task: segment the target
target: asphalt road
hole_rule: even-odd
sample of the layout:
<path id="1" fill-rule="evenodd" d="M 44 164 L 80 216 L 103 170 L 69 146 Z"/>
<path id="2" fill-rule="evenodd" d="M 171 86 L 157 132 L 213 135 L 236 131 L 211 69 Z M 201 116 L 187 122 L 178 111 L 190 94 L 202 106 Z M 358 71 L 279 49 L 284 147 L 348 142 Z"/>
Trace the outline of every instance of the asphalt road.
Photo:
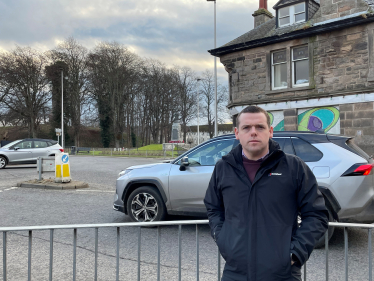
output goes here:
<path id="1" fill-rule="evenodd" d="M 87 189 L 73 190 L 50 190 L 15 188 L 17 182 L 37 177 L 35 165 L 27 166 L 10 166 L 0 171 L 0 226 L 20 226 L 113 223 L 130 222 L 128 217 L 112 209 L 116 177 L 121 170 L 132 165 L 152 163 L 162 161 L 153 159 L 96 157 L 88 156 L 72 156 L 70 160 L 71 164 L 71 173 L 74 180 L 86 181 L 91 186 Z M 28 232 L 8 232 L 7 237 L 7 280 L 27 280 Z M 53 280 L 72 280 L 73 266 L 73 230 L 55 230 L 54 238 Z M 368 280 L 368 262 L 367 231 L 360 229 L 349 229 L 349 280 Z M 120 232 L 120 280 L 137 280 L 138 234 L 138 227 L 121 227 Z M 161 280 L 178 280 L 178 228 L 174 226 L 161 227 Z M 116 280 L 116 229 L 104 228 L 99 231 L 98 280 Z M 78 230 L 77 239 L 77 280 L 94 280 L 94 259 L 95 229 Z M 34 231 L 32 235 L 32 280 L 49 280 L 49 267 L 50 231 Z M 201 225 L 199 229 L 199 248 L 200 280 L 217 280 L 217 249 L 210 235 L 208 225 Z M 141 228 L 141 280 L 157 280 L 157 228 Z M 196 280 L 196 226 L 185 226 L 182 230 L 182 280 Z M 329 280 L 344 280 L 344 237 L 342 229 L 336 229 L 333 237 L 330 241 L 329 264 Z M 325 280 L 325 250 L 316 248 L 307 264 L 307 280 Z M 3 280 L 3 255 L 0 255 L 0 280 Z M 197 219 L 173 216 L 168 220 Z M 0 237 L 0 249 L 3 249 L 3 239 Z M 225 263 L 222 259 L 221 270 Z"/>

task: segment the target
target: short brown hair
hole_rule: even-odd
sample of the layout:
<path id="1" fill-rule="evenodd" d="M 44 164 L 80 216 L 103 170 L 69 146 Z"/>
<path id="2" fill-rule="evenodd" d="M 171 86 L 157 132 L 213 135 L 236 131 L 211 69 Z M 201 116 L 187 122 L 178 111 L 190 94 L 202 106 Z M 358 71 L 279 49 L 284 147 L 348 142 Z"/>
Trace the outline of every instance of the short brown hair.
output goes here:
<path id="1" fill-rule="evenodd" d="M 246 113 L 261 113 L 265 114 L 267 120 L 267 124 L 270 129 L 271 124 L 270 123 L 270 117 L 267 111 L 260 107 L 256 106 L 248 106 L 245 108 L 237 115 L 236 120 L 236 127 L 239 128 L 239 118 L 241 114 Z"/>

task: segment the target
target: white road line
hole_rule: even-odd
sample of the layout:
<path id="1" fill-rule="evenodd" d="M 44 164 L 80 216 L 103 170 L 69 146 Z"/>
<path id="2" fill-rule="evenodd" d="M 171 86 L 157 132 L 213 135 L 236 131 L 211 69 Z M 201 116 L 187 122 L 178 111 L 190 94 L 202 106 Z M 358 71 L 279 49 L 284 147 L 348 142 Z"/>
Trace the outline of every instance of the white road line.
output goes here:
<path id="1" fill-rule="evenodd" d="M 9 188 L 4 190 L 4 191 L 13 190 L 19 188 L 17 187 L 13 187 Z"/>
<path id="2" fill-rule="evenodd" d="M 94 192 L 109 193 L 113 193 L 116 191 L 107 191 L 93 190 L 75 190 L 78 192 Z"/>

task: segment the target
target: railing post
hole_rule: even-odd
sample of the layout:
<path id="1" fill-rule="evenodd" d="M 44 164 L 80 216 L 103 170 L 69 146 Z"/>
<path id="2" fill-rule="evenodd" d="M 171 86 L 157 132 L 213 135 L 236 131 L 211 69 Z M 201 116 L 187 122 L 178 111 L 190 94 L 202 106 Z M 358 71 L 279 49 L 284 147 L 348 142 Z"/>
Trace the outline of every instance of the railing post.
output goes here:
<path id="1" fill-rule="evenodd" d="M 157 281 L 160 281 L 160 270 L 161 270 L 160 266 L 161 260 L 160 261 L 161 245 L 160 247 L 161 241 L 161 229 L 159 225 L 157 228 L 157 241 L 158 245 L 157 252 Z"/>
<path id="2" fill-rule="evenodd" d="M 199 233 L 198 224 L 196 224 L 196 280 L 199 281 Z"/>
<path id="3" fill-rule="evenodd" d="M 116 260 L 116 281 L 119 281 L 119 266 L 120 250 L 119 252 L 120 246 L 120 227 L 117 227 L 117 243 Z"/>
<path id="4" fill-rule="evenodd" d="M 28 252 L 28 281 L 31 281 L 31 267 L 32 251 L 32 232 L 30 229 L 29 233 L 29 237 Z"/>
<path id="5" fill-rule="evenodd" d="M 77 280 L 76 279 L 76 255 L 77 239 L 77 230 L 78 229 L 74 228 L 73 241 L 73 281 Z"/>
<path id="6" fill-rule="evenodd" d="M 182 260 L 181 251 L 182 253 L 181 237 L 182 225 L 179 225 L 178 234 L 178 238 L 179 254 L 178 271 L 178 276 L 179 276 L 178 280 L 180 281 L 182 280 L 181 271 L 181 258 Z"/>
<path id="7" fill-rule="evenodd" d="M 369 281 L 372 281 L 372 230 L 371 227 L 368 231 L 368 247 L 369 263 Z"/>
<path id="8" fill-rule="evenodd" d="M 328 245 L 329 240 L 328 238 L 329 234 L 328 233 L 328 228 L 325 234 L 325 251 L 326 267 L 326 281 L 328 281 L 329 270 L 328 263 L 329 248 Z"/>
<path id="9" fill-rule="evenodd" d="M 218 281 L 222 280 L 221 279 L 221 255 L 219 250 L 217 246 L 218 252 Z"/>
<path id="10" fill-rule="evenodd" d="M 307 263 L 305 261 L 303 268 L 304 266 L 304 279 L 302 280 L 306 281 L 307 279 L 307 266 L 306 268 Z"/>
<path id="11" fill-rule="evenodd" d="M 54 233 L 54 229 L 50 229 L 50 257 L 49 274 L 49 281 L 52 281 L 53 275 L 53 247 Z"/>
<path id="12" fill-rule="evenodd" d="M 94 276 L 94 280 L 97 281 L 98 265 L 98 228 L 95 228 L 95 263 Z"/>
<path id="13" fill-rule="evenodd" d="M 344 238 L 345 254 L 345 280 L 348 281 L 348 231 L 346 227 L 344 227 Z"/>
<path id="14" fill-rule="evenodd" d="M 7 246 L 6 248 L 7 242 L 7 232 L 3 232 L 3 280 L 6 281 L 7 279 Z"/>
<path id="15" fill-rule="evenodd" d="M 140 266 L 141 250 L 141 227 L 138 227 L 138 265 L 137 280 L 140 281 Z"/>

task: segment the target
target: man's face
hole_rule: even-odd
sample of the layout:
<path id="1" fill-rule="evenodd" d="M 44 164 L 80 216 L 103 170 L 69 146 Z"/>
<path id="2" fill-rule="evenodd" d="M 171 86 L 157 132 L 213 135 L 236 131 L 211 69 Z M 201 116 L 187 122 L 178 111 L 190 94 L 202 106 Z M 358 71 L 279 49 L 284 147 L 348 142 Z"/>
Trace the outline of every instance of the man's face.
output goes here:
<path id="1" fill-rule="evenodd" d="M 273 128 L 271 127 L 269 128 L 267 124 L 267 119 L 264 113 L 242 113 L 239 118 L 239 127 L 235 127 L 235 133 L 236 137 L 240 142 L 243 148 L 245 154 L 248 158 L 252 160 L 256 160 L 261 158 L 267 154 L 268 150 L 269 139 L 273 137 Z"/>

